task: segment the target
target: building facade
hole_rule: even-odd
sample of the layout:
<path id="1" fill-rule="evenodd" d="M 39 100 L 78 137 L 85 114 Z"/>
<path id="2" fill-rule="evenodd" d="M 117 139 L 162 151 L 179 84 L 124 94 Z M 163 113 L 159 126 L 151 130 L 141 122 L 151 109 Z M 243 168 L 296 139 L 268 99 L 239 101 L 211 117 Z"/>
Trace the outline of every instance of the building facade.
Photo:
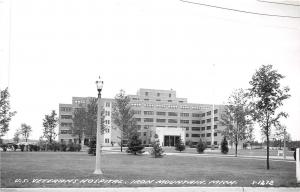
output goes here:
<path id="1" fill-rule="evenodd" d="M 176 141 L 180 138 L 186 143 L 197 144 L 201 138 L 210 147 L 213 143 L 216 147 L 221 144 L 222 137 L 220 132 L 223 128 L 219 123 L 224 105 L 197 104 L 193 103 L 188 103 L 186 98 L 176 98 L 176 91 L 172 90 L 139 89 L 136 95 L 128 95 L 131 99 L 130 105 L 135 114 L 134 116 L 137 121 L 138 133 L 143 144 L 148 145 L 152 142 L 154 135 L 158 134 L 160 141 L 163 146 L 174 146 Z M 59 128 L 59 141 L 64 142 L 77 142 L 78 139 L 71 134 L 69 127 L 72 126 L 72 115 L 75 108 L 79 107 L 86 106 L 90 98 L 73 97 L 72 104 L 59 104 L 59 117 L 60 121 Z M 108 131 L 104 135 L 103 145 L 109 145 L 112 143 L 120 143 L 120 131 L 113 126 L 111 116 L 113 99 L 101 99 L 101 104 L 104 108 L 105 112 L 105 124 L 109 127 Z"/>

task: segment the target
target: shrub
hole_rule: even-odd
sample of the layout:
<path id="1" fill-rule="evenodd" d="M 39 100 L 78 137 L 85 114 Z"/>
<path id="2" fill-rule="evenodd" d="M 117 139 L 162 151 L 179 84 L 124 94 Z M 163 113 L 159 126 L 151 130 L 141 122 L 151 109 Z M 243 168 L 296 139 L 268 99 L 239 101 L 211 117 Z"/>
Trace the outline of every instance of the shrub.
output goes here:
<path id="1" fill-rule="evenodd" d="M 63 143 L 62 142 L 59 146 L 59 150 L 62 151 L 64 151 L 65 152 L 67 148 L 67 145 Z"/>
<path id="2" fill-rule="evenodd" d="M 20 146 L 21 151 L 23 152 L 25 147 L 24 143 L 23 145 L 22 143 Z"/>
<path id="3" fill-rule="evenodd" d="M 150 154 L 154 157 L 156 158 L 161 157 L 163 157 L 163 154 L 164 152 L 162 148 L 159 144 L 159 141 L 158 136 L 159 135 L 155 134 L 155 142 L 152 143 L 153 148 L 152 149 Z"/>
<path id="4" fill-rule="evenodd" d="M 91 140 L 89 143 L 88 155 L 89 154 L 96 155 L 96 140 Z"/>
<path id="5" fill-rule="evenodd" d="M 225 135 L 221 143 L 221 151 L 223 154 L 227 154 L 229 150 L 228 147 L 228 140 L 227 142 Z"/>
<path id="6" fill-rule="evenodd" d="M 1 144 L 0 147 L 4 150 L 2 151 L 7 151 L 7 146 L 8 148 L 7 144 Z"/>
<path id="7" fill-rule="evenodd" d="M 180 152 L 185 150 L 185 146 L 183 142 L 182 143 L 182 139 L 180 139 L 176 142 L 175 149 L 175 150 L 180 151 Z"/>
<path id="8" fill-rule="evenodd" d="M 203 153 L 206 148 L 206 143 L 202 142 L 202 140 L 200 139 L 196 147 L 198 153 Z"/>
<path id="9" fill-rule="evenodd" d="M 138 138 L 138 134 L 136 133 L 134 133 L 129 140 L 128 145 L 128 147 L 126 151 L 128 153 L 133 153 L 134 155 L 144 153 L 144 151 L 142 151 L 144 148 L 143 144 L 142 146 L 142 141 Z"/>

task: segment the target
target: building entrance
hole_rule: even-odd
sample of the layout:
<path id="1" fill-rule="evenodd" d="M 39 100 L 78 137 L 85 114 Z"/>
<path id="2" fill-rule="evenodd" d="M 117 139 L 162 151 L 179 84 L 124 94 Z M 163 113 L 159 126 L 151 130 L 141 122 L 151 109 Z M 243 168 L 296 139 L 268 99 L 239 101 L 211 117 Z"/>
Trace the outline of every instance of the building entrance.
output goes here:
<path id="1" fill-rule="evenodd" d="M 180 136 L 165 135 L 164 138 L 164 146 L 175 146 L 176 142 L 180 139 Z"/>

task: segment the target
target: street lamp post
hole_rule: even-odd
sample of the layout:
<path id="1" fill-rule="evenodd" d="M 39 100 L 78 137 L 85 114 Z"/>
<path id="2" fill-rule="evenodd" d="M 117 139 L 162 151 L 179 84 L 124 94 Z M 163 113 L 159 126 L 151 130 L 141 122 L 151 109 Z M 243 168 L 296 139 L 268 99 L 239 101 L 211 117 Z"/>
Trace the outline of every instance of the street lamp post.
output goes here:
<path id="1" fill-rule="evenodd" d="M 94 173 L 95 174 L 102 174 L 100 163 L 101 164 L 100 160 L 101 161 L 100 151 L 101 145 L 100 146 L 101 140 L 101 107 L 100 103 L 101 97 L 101 93 L 103 86 L 103 81 L 100 80 L 100 76 L 99 75 L 99 80 L 97 81 L 96 82 L 98 94 L 97 105 L 97 130 L 96 147 L 96 167 Z"/>
<path id="2" fill-rule="evenodd" d="M 283 158 L 286 159 L 286 128 L 284 128 L 284 141 L 283 154 Z"/>

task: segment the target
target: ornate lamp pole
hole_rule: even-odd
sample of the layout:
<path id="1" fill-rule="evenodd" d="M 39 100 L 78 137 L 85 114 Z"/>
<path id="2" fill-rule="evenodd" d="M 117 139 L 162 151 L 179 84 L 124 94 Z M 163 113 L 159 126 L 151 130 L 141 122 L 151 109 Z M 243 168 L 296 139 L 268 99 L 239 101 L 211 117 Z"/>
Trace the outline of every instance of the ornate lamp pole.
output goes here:
<path id="1" fill-rule="evenodd" d="M 97 107 L 98 105 L 97 117 L 97 130 L 96 147 L 96 167 L 94 173 L 95 174 L 102 174 L 101 168 L 100 166 L 101 156 L 100 152 L 101 144 L 100 146 L 101 140 L 101 107 L 100 103 L 101 97 L 101 93 L 103 86 L 103 81 L 100 80 L 100 76 L 99 75 L 99 80 L 97 81 L 96 82 L 98 92 Z"/>

